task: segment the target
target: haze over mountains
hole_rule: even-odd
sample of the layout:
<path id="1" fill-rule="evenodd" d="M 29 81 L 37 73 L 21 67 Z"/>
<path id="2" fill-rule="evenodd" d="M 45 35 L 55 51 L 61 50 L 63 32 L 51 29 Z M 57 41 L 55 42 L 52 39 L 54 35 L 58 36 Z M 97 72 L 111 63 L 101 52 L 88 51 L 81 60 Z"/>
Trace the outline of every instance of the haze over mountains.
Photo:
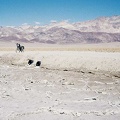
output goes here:
<path id="1" fill-rule="evenodd" d="M 1 26 L 0 29 L 0 41 L 5 41 L 5 42 L 9 41 L 16 42 L 37 42 L 41 43 L 58 44 L 65 44 L 84 43 L 101 43 L 116 42 L 120 42 L 120 16 L 113 16 L 111 17 L 101 17 L 94 20 L 92 20 L 84 22 L 70 23 L 67 21 L 56 22 L 56 21 L 51 22 L 49 25 L 42 26 L 38 25 L 33 26 L 31 25 L 24 25 L 17 27 L 8 26 L 5 27 Z"/>

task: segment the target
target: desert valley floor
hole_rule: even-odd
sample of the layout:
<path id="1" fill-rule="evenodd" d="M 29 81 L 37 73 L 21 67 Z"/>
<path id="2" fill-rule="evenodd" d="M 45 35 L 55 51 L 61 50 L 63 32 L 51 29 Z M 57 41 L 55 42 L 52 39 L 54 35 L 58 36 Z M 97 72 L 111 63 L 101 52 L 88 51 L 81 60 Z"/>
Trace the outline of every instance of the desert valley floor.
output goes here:
<path id="1" fill-rule="evenodd" d="M 90 50 L 90 48 L 81 50 L 70 50 L 72 49 L 55 50 L 55 48 L 48 50 L 41 49 L 41 50 L 31 48 L 22 53 L 15 52 L 14 47 L 8 48 L 1 47 L 0 50 L 0 120 L 119 120 L 120 116 L 120 56 L 119 47 L 113 48 L 109 47 L 109 49 L 105 48 L 101 50 L 95 49 L 99 51 Z M 35 64 L 39 59 L 42 63 L 40 67 L 36 67 Z M 34 63 L 31 65 L 27 65 L 28 59 L 34 60 Z"/>

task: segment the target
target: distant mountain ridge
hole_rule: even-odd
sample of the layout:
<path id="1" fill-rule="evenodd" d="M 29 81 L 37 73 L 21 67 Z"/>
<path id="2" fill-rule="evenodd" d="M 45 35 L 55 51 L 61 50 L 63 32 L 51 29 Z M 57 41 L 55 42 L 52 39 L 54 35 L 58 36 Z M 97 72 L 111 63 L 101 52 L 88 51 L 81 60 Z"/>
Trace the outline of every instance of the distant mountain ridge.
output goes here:
<path id="1" fill-rule="evenodd" d="M 67 21 L 55 22 L 55 21 L 50 23 L 49 25 L 41 26 L 37 25 L 33 26 L 29 25 L 25 25 L 17 27 L 7 26 L 9 27 L 0 27 L 0 41 L 4 41 L 25 42 L 37 42 L 41 43 L 58 44 L 65 44 L 84 43 L 99 43 L 104 42 L 102 43 L 113 42 L 120 42 L 120 16 L 114 16 L 110 17 L 101 17 L 94 20 L 86 21 L 84 22 L 70 23 Z"/>

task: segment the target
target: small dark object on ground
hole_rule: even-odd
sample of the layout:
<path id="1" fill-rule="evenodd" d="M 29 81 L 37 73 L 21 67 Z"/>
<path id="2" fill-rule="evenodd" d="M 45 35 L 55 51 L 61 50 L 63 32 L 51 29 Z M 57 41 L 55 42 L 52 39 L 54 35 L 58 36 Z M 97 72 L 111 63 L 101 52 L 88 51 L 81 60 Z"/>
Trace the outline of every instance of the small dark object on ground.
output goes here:
<path id="1" fill-rule="evenodd" d="M 91 72 L 87 72 L 90 74 L 94 74 L 94 73 L 90 71 Z"/>
<path id="2" fill-rule="evenodd" d="M 60 112 L 60 114 L 66 114 L 64 112 Z"/>
<path id="3" fill-rule="evenodd" d="M 81 73 L 86 73 L 83 71 L 81 71 Z"/>
<path id="4" fill-rule="evenodd" d="M 120 76 L 118 75 L 112 75 L 115 77 L 120 78 Z"/>
<path id="5" fill-rule="evenodd" d="M 34 61 L 34 60 L 29 59 L 28 64 L 31 65 Z"/>
<path id="6" fill-rule="evenodd" d="M 30 90 L 27 88 L 25 88 L 25 90 Z"/>
<path id="7" fill-rule="evenodd" d="M 96 98 L 92 98 L 92 100 L 96 100 Z"/>
<path id="8" fill-rule="evenodd" d="M 36 64 L 36 66 L 40 66 L 41 65 L 41 61 L 37 61 Z"/>

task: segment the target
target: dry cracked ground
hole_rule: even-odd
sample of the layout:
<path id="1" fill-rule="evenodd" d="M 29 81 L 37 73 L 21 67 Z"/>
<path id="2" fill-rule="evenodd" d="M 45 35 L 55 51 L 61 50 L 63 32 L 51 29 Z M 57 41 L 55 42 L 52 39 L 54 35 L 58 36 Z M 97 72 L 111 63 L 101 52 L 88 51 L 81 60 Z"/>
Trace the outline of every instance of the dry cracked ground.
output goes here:
<path id="1" fill-rule="evenodd" d="M 57 70 L 50 69 L 42 67 L 26 66 L 13 66 L 1 65 L 0 68 L 0 120 L 114 120 L 119 120 L 120 118 L 120 77 L 112 76 L 108 74 L 79 71 Z"/>

